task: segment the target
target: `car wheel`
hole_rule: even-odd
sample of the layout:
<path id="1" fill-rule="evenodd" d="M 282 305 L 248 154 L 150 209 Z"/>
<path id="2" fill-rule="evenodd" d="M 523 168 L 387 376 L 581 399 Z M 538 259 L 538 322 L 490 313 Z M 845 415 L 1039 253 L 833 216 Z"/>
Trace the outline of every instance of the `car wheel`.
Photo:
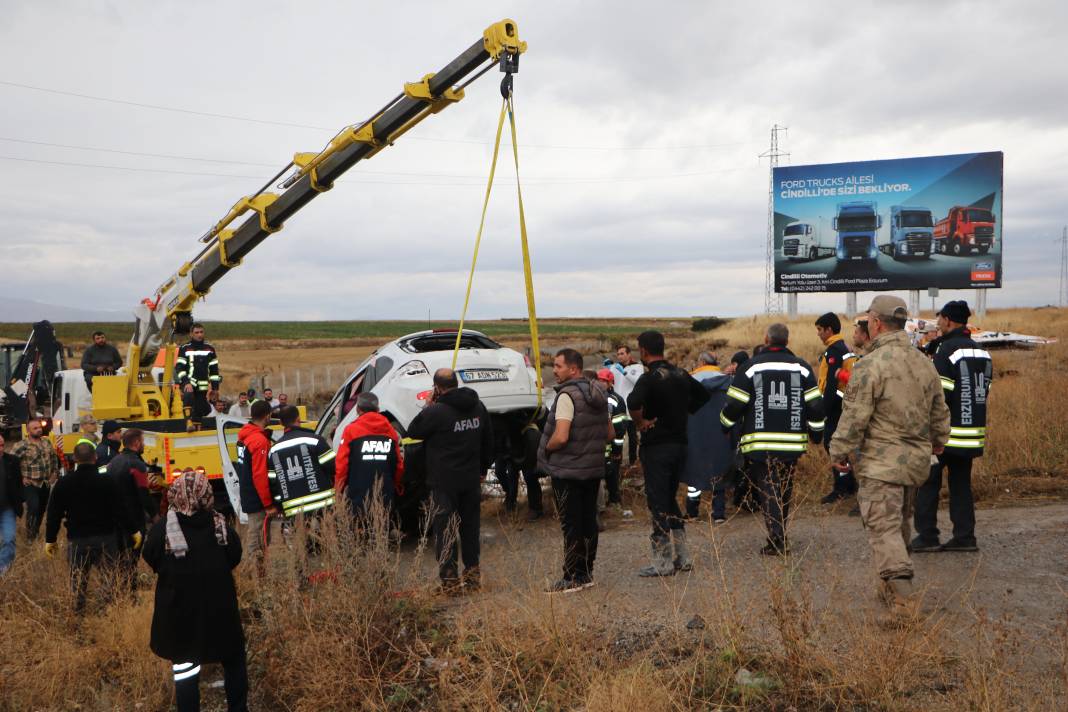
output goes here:
<path id="1" fill-rule="evenodd" d="M 952 248 L 953 254 L 956 256 L 961 256 L 965 254 L 965 249 L 962 243 L 958 240 L 954 240 Z"/>
<path id="2" fill-rule="evenodd" d="M 817 248 L 813 247 L 809 249 L 809 260 L 813 260 L 817 259 L 818 254 L 816 249 Z"/>

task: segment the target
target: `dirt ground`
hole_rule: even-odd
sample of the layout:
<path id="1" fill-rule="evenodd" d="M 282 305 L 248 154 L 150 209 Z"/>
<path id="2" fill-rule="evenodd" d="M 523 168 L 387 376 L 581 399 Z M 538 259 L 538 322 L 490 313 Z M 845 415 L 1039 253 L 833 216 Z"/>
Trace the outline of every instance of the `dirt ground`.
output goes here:
<path id="1" fill-rule="evenodd" d="M 545 616 L 549 612 L 603 630 L 618 641 L 621 655 L 636 654 L 656 645 L 656 639 L 686 633 L 686 624 L 699 615 L 711 629 L 724 614 L 742 620 L 753 641 L 776 641 L 768 591 L 785 582 L 810 609 L 817 626 L 815 640 L 832 643 L 844 636 L 882 636 L 873 619 L 883 610 L 875 595 L 877 580 L 860 518 L 847 516 L 848 507 L 825 510 L 814 504 L 804 508 L 790 525 L 794 553 L 787 561 L 758 555 L 765 536 L 761 516 L 734 512 L 724 525 L 701 520 L 686 527 L 695 557 L 694 572 L 661 579 L 639 578 L 635 570 L 649 562 L 649 523 L 641 500 L 626 505 L 634 514 L 627 519 L 617 512 L 606 517 L 607 530 L 601 534 L 595 573 L 596 587 L 581 592 L 550 596 L 541 591 L 559 576 L 563 544 L 556 520 L 549 516 L 527 524 L 522 503 L 518 520 L 501 514 L 499 499 L 483 503 L 482 536 L 483 593 L 444 604 L 456 618 L 474 622 L 494 611 L 511 610 L 517 618 Z M 1015 651 L 1026 661 L 1023 678 L 1064 675 L 1065 616 L 1068 612 L 1068 550 L 1063 541 L 1068 525 L 1068 502 L 1035 506 L 1002 506 L 977 511 L 978 553 L 914 554 L 915 584 L 923 590 L 924 625 L 942 629 L 950 653 L 964 657 L 980 654 L 974 637 L 979 621 L 1002 622 Z M 405 560 L 428 585 L 435 580 L 436 563 L 431 550 L 417 560 Z M 939 522 L 945 539 L 951 526 L 943 510 Z"/>

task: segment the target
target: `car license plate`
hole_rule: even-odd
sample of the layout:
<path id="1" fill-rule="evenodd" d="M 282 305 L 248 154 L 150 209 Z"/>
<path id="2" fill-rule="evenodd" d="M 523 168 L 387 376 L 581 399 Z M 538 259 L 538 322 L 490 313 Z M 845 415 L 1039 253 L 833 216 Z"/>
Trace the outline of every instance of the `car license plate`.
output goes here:
<path id="1" fill-rule="evenodd" d="M 466 383 L 496 381 L 508 381 L 508 376 L 505 371 L 498 369 L 471 369 L 467 370 L 461 370 L 459 373 L 460 379 Z"/>

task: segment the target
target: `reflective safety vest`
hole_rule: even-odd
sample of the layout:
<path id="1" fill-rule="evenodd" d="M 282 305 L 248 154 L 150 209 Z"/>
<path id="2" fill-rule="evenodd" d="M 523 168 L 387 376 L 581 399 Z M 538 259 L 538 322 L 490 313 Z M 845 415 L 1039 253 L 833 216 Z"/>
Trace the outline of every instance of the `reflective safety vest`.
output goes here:
<path id="1" fill-rule="evenodd" d="M 739 371 L 728 389 L 726 403 L 719 418 L 725 432 L 744 420 L 740 442 L 741 451 L 753 459 L 762 461 L 771 456 L 785 460 L 795 460 L 806 451 L 810 433 L 822 433 L 825 426 L 822 398 L 815 376 L 807 363 L 782 347 L 771 347 L 746 363 L 744 371 Z"/>
<path id="2" fill-rule="evenodd" d="M 206 392 L 210 389 L 217 390 L 221 382 L 221 376 L 219 372 L 219 363 L 216 351 L 213 346 L 205 342 L 191 341 L 179 347 L 175 365 L 175 378 L 178 385 L 183 388 L 187 383 L 192 385 L 196 391 Z"/>
<path id="3" fill-rule="evenodd" d="M 984 453 L 986 434 L 987 402 L 993 376 L 992 360 L 989 353 L 979 347 L 964 328 L 949 332 L 939 340 L 934 358 L 934 364 L 939 374 L 951 419 L 950 437 L 946 445 L 946 451 L 956 456 L 979 457 Z"/>
<path id="4" fill-rule="evenodd" d="M 614 436 L 612 442 L 606 445 L 606 457 L 610 457 L 614 454 L 619 456 L 622 452 L 626 433 L 630 418 L 625 399 L 613 389 L 607 396 L 609 413 L 614 431 Z"/>
<path id="5" fill-rule="evenodd" d="M 336 455 L 325 440 L 310 430 L 298 427 L 289 429 L 271 448 L 268 455 L 268 480 L 274 500 L 279 503 L 285 517 L 292 517 L 299 513 L 314 511 L 334 504 L 334 492 L 333 461 Z"/>

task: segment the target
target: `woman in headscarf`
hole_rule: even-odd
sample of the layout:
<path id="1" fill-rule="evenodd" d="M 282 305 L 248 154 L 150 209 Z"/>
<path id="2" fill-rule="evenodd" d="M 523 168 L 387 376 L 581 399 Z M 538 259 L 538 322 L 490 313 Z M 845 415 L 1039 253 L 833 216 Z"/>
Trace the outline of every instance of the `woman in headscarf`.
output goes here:
<path id="1" fill-rule="evenodd" d="M 240 562 L 242 550 L 238 535 L 215 510 L 211 485 L 203 474 L 186 473 L 174 480 L 168 491 L 168 509 L 165 517 L 156 523 L 148 533 L 143 549 L 143 559 L 158 574 L 150 646 L 155 654 L 171 661 L 175 682 L 177 709 L 182 712 L 199 710 L 199 672 L 202 663 L 221 663 L 224 669 L 226 697 L 229 712 L 245 712 L 248 688 L 244 638 L 232 570 Z"/>

